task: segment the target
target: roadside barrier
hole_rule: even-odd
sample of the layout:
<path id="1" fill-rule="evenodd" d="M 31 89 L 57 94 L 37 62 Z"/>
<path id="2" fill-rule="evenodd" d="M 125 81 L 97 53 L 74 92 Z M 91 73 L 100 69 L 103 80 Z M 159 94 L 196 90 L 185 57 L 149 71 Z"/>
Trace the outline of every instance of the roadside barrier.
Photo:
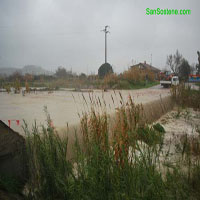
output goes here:
<path id="1" fill-rule="evenodd" d="M 10 129 L 11 127 L 11 122 L 15 122 L 17 126 L 20 126 L 20 121 L 22 120 L 14 119 L 4 120 L 6 119 L 2 120 L 4 119 L 0 119 L 1 121 L 8 122 L 8 125 Z M 52 120 L 51 119 L 50 125 L 52 128 L 56 128 L 55 127 Z"/>
<path id="2" fill-rule="evenodd" d="M 0 120 L 5 122 L 6 121 L 8 122 L 9 129 L 10 127 L 11 129 L 11 122 L 14 121 L 15 121 L 17 126 L 21 125 L 20 124 L 20 120 L 16 119 L 10 119 L 8 120 Z"/>

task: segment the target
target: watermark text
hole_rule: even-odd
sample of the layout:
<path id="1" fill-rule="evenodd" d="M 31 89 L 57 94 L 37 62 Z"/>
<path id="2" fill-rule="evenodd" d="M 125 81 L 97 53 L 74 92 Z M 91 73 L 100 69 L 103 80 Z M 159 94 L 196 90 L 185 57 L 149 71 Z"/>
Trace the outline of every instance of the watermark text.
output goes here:
<path id="1" fill-rule="evenodd" d="M 155 9 L 146 8 L 146 15 L 189 15 L 191 14 L 191 10 L 189 9 L 163 9 L 159 8 Z"/>

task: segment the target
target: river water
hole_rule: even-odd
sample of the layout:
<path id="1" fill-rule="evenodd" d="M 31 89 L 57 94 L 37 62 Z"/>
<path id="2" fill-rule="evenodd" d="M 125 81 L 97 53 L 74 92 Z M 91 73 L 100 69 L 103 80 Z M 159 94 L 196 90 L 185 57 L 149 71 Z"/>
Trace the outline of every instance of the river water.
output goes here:
<path id="1" fill-rule="evenodd" d="M 51 117 L 54 127 L 60 128 L 67 127 L 67 122 L 70 126 L 79 123 L 80 119 L 78 113 L 80 114 L 88 110 L 91 105 L 99 104 L 100 99 L 102 107 L 103 107 L 105 101 L 106 107 L 105 108 L 108 113 L 112 113 L 120 104 L 121 98 L 119 92 L 125 101 L 127 100 L 129 95 L 132 97 L 135 103 L 146 103 L 166 96 L 170 94 L 170 91 L 167 89 L 163 89 L 157 86 L 152 88 L 147 89 L 133 90 L 122 90 L 110 91 L 104 92 L 100 90 L 96 90 L 92 92 L 83 92 L 61 91 L 56 91 L 52 93 L 44 92 L 31 93 L 24 96 L 21 94 L 8 94 L 4 92 L 0 93 L 0 120 L 9 125 L 9 119 L 10 121 L 10 127 L 15 130 L 23 134 L 23 128 L 22 130 L 23 120 L 25 120 L 30 128 L 35 120 L 38 125 L 46 124 L 46 116 L 44 111 L 44 107 L 47 106 L 47 109 Z"/>

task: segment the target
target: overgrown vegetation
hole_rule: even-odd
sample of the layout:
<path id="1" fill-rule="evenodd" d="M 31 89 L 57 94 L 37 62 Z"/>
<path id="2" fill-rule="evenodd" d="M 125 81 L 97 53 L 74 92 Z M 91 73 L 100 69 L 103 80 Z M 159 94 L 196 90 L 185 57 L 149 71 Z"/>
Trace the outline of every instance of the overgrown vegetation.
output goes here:
<path id="1" fill-rule="evenodd" d="M 179 86 L 173 87 L 171 91 L 172 91 L 172 96 L 178 105 L 184 107 L 189 107 L 200 110 L 200 90 L 192 90 L 191 87 L 184 84 L 180 84 Z"/>
<path id="2" fill-rule="evenodd" d="M 32 75 L 28 74 L 24 75 L 24 76 L 17 72 L 12 75 L 8 77 L 0 78 L 0 88 L 5 88 L 9 92 L 11 87 L 15 88 L 18 93 L 21 87 L 25 87 L 31 89 L 30 87 L 44 87 L 50 90 L 55 90 L 61 88 L 65 88 L 88 89 L 137 89 L 150 87 L 159 83 L 156 79 L 156 74 L 149 70 L 134 69 L 130 69 L 118 75 L 113 73 L 109 73 L 109 74 L 105 76 L 103 75 L 99 77 L 98 75 L 87 75 L 83 73 L 79 75 L 67 71 L 63 68 L 58 68 L 54 76 L 46 75 Z"/>
<path id="3" fill-rule="evenodd" d="M 69 159 L 67 149 L 68 140 L 66 135 L 61 138 L 55 130 L 51 126 L 49 114 L 47 117 L 47 126 L 39 130 L 35 124 L 31 132 L 26 125 L 24 129 L 27 136 L 27 145 L 29 157 L 29 166 L 31 178 L 28 183 L 28 198 L 31 199 L 199 199 L 200 173 L 200 154 L 195 155 L 195 160 L 190 153 L 190 146 L 185 140 L 179 144 L 180 156 L 175 162 L 171 162 L 168 152 L 163 151 L 163 139 L 165 132 L 164 128 L 160 124 L 148 125 L 143 121 L 143 106 L 134 104 L 130 97 L 128 102 L 124 102 L 121 98 L 121 105 L 116 111 L 115 119 L 111 127 L 109 115 L 104 110 L 101 102 L 97 103 L 100 107 L 101 111 L 97 111 L 94 103 L 89 113 L 82 114 L 81 123 L 81 127 L 75 131 L 76 135 L 75 143 L 72 145 L 74 150 L 73 156 Z M 187 144 L 187 152 L 185 147 Z"/>
<path id="4" fill-rule="evenodd" d="M 155 73 L 150 70 L 146 69 L 140 69 L 136 67 L 137 68 L 131 68 L 125 71 L 121 74 L 120 75 L 112 74 L 108 74 L 108 75 L 104 77 L 103 87 L 107 88 L 120 89 L 136 89 L 154 86 L 154 85 L 159 84 L 157 80 L 156 81 L 157 76 Z"/>
<path id="5" fill-rule="evenodd" d="M 188 81 L 189 75 L 194 69 L 192 69 L 192 66 L 190 66 L 189 62 L 184 58 L 183 57 L 179 52 L 177 49 L 176 52 L 173 56 L 171 53 L 168 57 L 167 55 L 167 62 L 166 62 L 167 64 L 175 75 L 177 75 L 181 81 Z"/>

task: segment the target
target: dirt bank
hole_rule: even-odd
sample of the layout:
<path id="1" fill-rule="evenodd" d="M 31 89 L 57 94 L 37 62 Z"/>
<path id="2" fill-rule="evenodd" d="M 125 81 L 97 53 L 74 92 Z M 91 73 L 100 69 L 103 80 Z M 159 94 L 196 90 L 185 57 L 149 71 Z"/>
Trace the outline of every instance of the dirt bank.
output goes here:
<path id="1" fill-rule="evenodd" d="M 196 111 L 191 108 L 184 109 L 176 108 L 170 112 L 162 116 L 157 122 L 161 124 L 164 128 L 166 132 L 165 134 L 164 141 L 164 152 L 170 155 L 170 161 L 176 160 L 177 156 L 179 156 L 180 155 L 181 145 L 184 145 L 185 142 L 189 143 L 191 146 L 193 153 L 198 153 L 199 149 L 198 139 L 200 136 L 200 111 Z"/>

